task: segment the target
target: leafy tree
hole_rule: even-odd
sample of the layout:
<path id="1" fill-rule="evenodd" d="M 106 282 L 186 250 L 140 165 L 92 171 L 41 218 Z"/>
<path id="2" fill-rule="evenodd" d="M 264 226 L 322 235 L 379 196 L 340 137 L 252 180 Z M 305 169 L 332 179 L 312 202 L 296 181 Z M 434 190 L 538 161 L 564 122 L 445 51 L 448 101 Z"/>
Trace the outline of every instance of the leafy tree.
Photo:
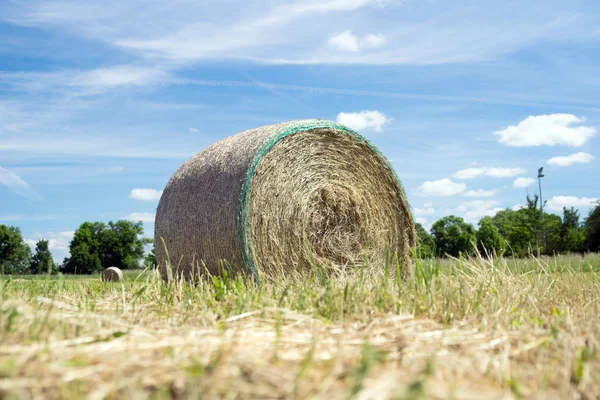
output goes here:
<path id="1" fill-rule="evenodd" d="M 527 206 L 517 211 L 508 209 L 498 212 L 492 219 L 498 229 L 500 234 L 506 239 L 510 250 L 513 255 L 523 257 L 529 256 L 534 251 L 552 254 L 563 251 L 563 240 L 561 235 L 562 229 L 562 221 L 560 217 L 554 214 L 544 213 L 542 219 L 542 213 L 538 206 L 539 197 L 536 194 L 533 198 L 527 197 Z"/>
<path id="2" fill-rule="evenodd" d="M 598 252 L 600 251 L 600 201 L 598 204 L 590 213 L 586 221 L 587 241 L 587 247 L 589 251 Z"/>
<path id="3" fill-rule="evenodd" d="M 137 268 L 144 255 L 144 245 L 152 240 L 143 237 L 143 226 L 141 222 L 136 223 L 124 220 L 120 220 L 115 223 L 109 221 L 108 225 L 100 222 L 85 222 L 76 231 L 70 245 L 71 257 L 66 259 L 63 263 L 63 272 L 89 274 L 99 272 L 105 268 L 112 266 L 122 269 Z"/>
<path id="4" fill-rule="evenodd" d="M 508 209 L 507 210 L 499 211 L 492 219 L 498 230 L 501 236 L 505 238 L 506 240 L 512 255 L 521 256 L 525 256 L 529 255 L 530 243 L 534 240 L 534 236 L 528 222 L 528 215 L 523 209 L 516 211 Z"/>
<path id="5" fill-rule="evenodd" d="M 563 218 L 560 235 L 561 235 L 562 247 L 563 251 L 570 252 L 584 252 L 586 247 L 586 243 L 585 228 L 581 226 L 579 221 L 580 217 L 578 211 L 572 207 L 568 210 L 565 206 L 563 209 Z"/>
<path id="6" fill-rule="evenodd" d="M 544 221 L 542 237 L 540 244 L 541 251 L 545 254 L 553 255 L 561 253 L 564 249 L 563 239 L 561 235 L 562 223 L 561 217 L 555 214 L 544 213 Z M 545 242 L 545 248 L 544 245 L 544 240 Z"/>
<path id="7" fill-rule="evenodd" d="M 433 257 L 434 253 L 434 244 L 433 237 L 425 229 L 420 223 L 416 223 L 415 227 L 417 234 L 417 253 L 419 258 L 429 258 Z"/>
<path id="8" fill-rule="evenodd" d="M 51 253 L 49 249 L 49 240 L 39 240 L 36 245 L 35 253 L 31 259 L 30 264 L 30 273 L 35 274 L 41 274 L 45 273 L 56 274 L 58 271 L 57 267 L 53 261 Z"/>
<path id="9" fill-rule="evenodd" d="M 29 262 L 31 255 L 31 250 L 28 245 L 24 242 L 22 235 L 19 228 L 0 224 L 0 271 L 6 274 L 24 274 L 28 272 Z"/>
<path id="10" fill-rule="evenodd" d="M 103 266 L 115 266 L 122 269 L 130 269 L 139 268 L 139 262 L 144 256 L 144 245 L 153 242 L 147 238 L 141 238 L 144 232 L 142 222 L 133 223 L 132 221 L 120 220 L 114 223 L 110 221 L 108 225 L 109 229 L 104 230 L 101 239 L 103 245 L 101 259 Z"/>
<path id="11" fill-rule="evenodd" d="M 476 240 L 476 232 L 472 225 L 465 222 L 464 219 L 452 215 L 443 218 L 437 221 L 433 226 L 431 230 L 437 251 L 439 256 L 448 255 L 457 257 L 461 254 L 473 252 L 473 244 Z"/>
<path id="12" fill-rule="evenodd" d="M 483 255 L 496 253 L 499 254 L 503 253 L 506 247 L 506 241 L 500 233 L 492 218 L 488 216 L 481 219 L 479 223 L 479 228 L 476 235 L 477 239 L 477 245 L 480 251 Z"/>

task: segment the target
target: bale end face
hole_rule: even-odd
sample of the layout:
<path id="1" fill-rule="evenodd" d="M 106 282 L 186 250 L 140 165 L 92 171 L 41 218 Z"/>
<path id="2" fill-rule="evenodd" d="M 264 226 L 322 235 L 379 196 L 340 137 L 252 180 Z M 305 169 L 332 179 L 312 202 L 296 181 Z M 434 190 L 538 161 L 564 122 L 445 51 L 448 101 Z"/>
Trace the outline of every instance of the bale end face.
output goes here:
<path id="1" fill-rule="evenodd" d="M 101 276 L 101 280 L 104 282 L 118 282 L 122 281 L 123 275 L 122 271 L 119 268 L 115 267 L 109 267 L 102 272 Z"/>

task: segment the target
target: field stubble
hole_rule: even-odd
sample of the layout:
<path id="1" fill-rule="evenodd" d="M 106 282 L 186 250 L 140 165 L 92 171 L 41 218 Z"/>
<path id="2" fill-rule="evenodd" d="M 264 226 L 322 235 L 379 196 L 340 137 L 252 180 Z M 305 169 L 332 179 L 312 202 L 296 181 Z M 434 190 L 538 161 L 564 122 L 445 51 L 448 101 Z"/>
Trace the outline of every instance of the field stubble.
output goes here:
<path id="1" fill-rule="evenodd" d="M 600 342 L 600 257 L 590 255 L 521 260 L 472 258 L 457 260 L 417 260 L 414 274 L 407 283 L 397 279 L 402 271 L 391 261 L 383 269 L 367 265 L 345 273 L 333 273 L 315 268 L 312 272 L 283 274 L 260 285 L 245 277 L 213 277 L 192 285 L 180 281 L 167 286 L 154 271 L 127 273 L 123 282 L 108 284 L 96 279 L 13 279 L 2 276 L 0 314 L 0 396 L 4 398 L 68 398 L 111 399 L 160 398 L 354 398 L 358 399 L 481 398 L 600 399 L 600 365 L 596 351 Z"/>

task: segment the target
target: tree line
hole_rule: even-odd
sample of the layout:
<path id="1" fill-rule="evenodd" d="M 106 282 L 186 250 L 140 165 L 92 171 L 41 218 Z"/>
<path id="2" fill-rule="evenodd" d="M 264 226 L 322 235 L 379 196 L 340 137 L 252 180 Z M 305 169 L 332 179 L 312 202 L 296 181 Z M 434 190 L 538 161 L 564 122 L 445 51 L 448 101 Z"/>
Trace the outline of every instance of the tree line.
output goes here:
<path id="1" fill-rule="evenodd" d="M 563 216 L 542 212 L 538 204 L 538 195 L 532 198 L 528 197 L 526 206 L 518 210 L 507 209 L 497 212 L 493 217 L 487 216 L 480 219 L 477 230 L 463 219 L 453 215 L 441 218 L 432 225 L 430 232 L 426 231 L 422 225 L 417 224 L 418 241 L 417 252 L 419 257 L 423 258 L 466 255 L 478 251 L 482 254 L 494 254 L 518 257 L 527 257 L 531 255 L 571 253 L 600 252 L 600 201 L 583 222 L 578 211 L 573 208 L 563 208 Z"/>
<path id="2" fill-rule="evenodd" d="M 24 241 L 19 227 L 0 225 L 0 264 L 1 272 L 5 274 L 23 275 L 28 274 L 55 274 L 59 272 L 67 274 L 96 274 L 107 268 L 113 266 L 123 269 L 139 268 L 144 257 L 144 245 L 152 243 L 151 239 L 143 237 L 144 232 L 142 222 L 135 223 L 127 220 L 120 220 L 106 224 L 102 222 L 84 222 L 75 232 L 69 246 L 70 254 L 59 266 L 55 263 L 50 252 L 48 240 L 41 240 L 37 242 L 35 252 L 33 256 L 29 245 Z"/>
<path id="3" fill-rule="evenodd" d="M 600 252 L 600 201 L 583 222 L 575 208 L 564 208 L 562 217 L 540 211 L 537 196 L 527 198 L 527 205 L 520 210 L 502 210 L 492 217 L 483 217 L 476 228 L 459 217 L 451 215 L 440 219 L 432 225 L 431 232 L 427 232 L 422 225 L 417 224 L 418 241 L 417 255 L 422 258 L 468 255 L 477 250 L 483 254 L 495 254 L 519 257 L 527 257 L 531 255 L 569 253 Z M 59 272 L 67 274 L 94 274 L 112 266 L 122 269 L 139 268 L 143 264 L 155 266 L 154 250 L 144 257 L 144 246 L 153 242 L 145 237 L 142 223 L 120 220 L 116 222 L 85 222 L 76 230 L 69 246 L 70 254 L 59 266 L 55 263 L 50 252 L 48 240 L 38 240 L 34 254 L 23 238 L 19 228 L 0 224 L 0 272 L 6 274 L 55 274 Z"/>

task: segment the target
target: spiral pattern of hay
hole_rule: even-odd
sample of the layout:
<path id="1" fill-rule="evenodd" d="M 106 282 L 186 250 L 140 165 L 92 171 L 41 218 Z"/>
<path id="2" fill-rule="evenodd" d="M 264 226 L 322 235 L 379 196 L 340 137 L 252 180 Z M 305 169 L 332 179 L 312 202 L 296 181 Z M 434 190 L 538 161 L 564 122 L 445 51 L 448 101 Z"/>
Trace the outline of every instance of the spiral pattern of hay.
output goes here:
<path id="1" fill-rule="evenodd" d="M 317 264 L 341 270 L 366 261 L 372 263 L 383 262 L 389 251 L 397 254 L 406 265 L 410 264 L 411 249 L 415 243 L 414 222 L 401 184 L 385 157 L 366 139 L 348 128 L 334 122 L 322 120 L 303 120 L 272 125 L 246 131 L 219 141 L 184 163 L 169 181 L 160 200 L 155 221 L 155 249 L 158 266 L 166 278 L 168 261 L 177 274 L 188 276 L 206 271 L 217 275 L 224 261 L 236 271 L 250 271 L 257 278 L 277 270 L 301 269 Z"/>
<path id="2" fill-rule="evenodd" d="M 104 282 L 119 282 L 121 281 L 123 277 L 123 273 L 122 272 L 119 268 L 115 267 L 110 267 L 101 272 L 101 280 Z"/>

